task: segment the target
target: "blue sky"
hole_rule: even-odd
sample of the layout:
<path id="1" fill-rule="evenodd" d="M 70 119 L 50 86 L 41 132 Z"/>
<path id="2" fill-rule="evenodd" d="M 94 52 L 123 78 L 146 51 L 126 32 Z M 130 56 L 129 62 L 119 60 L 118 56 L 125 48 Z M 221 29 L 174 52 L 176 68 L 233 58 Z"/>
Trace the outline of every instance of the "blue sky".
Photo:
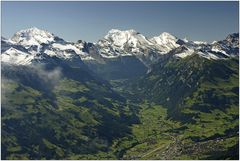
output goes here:
<path id="1" fill-rule="evenodd" d="M 129 2 L 125 1 L 119 2 L 66 2 L 12 2 L 2 2 L 2 36 L 9 38 L 18 30 L 29 28 L 34 26 L 43 29 L 47 30 L 64 39 L 70 41 L 75 41 L 81 39 L 91 42 L 95 42 L 104 36 L 112 28 L 124 30 L 129 29 L 134 29 L 139 32 L 148 37 L 156 36 L 163 32 L 168 32 L 180 38 L 186 38 L 193 40 L 199 40 L 211 42 L 214 40 L 220 40 L 224 38 L 229 34 L 234 32 L 238 32 L 238 11 L 239 13 L 238 2 L 162 2 Z"/>

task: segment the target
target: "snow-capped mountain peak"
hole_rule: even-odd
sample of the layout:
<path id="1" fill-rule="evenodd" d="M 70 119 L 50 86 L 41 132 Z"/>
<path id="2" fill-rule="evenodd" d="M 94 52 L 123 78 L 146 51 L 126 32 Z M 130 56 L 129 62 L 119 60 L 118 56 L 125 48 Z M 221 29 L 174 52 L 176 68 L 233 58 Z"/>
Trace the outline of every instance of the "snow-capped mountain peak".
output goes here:
<path id="1" fill-rule="evenodd" d="M 110 30 L 109 30 L 107 35 L 104 37 L 107 37 L 113 34 L 118 34 L 123 33 L 132 35 L 137 34 L 139 33 L 133 29 L 126 30 L 112 29 Z"/>
<path id="2" fill-rule="evenodd" d="M 109 41 L 113 44 L 120 47 L 123 47 L 124 44 L 128 42 L 130 42 L 136 46 L 137 41 L 138 37 L 143 37 L 141 38 L 145 39 L 145 37 L 136 31 L 132 29 L 131 30 L 127 30 L 123 31 L 116 29 L 111 29 L 108 33 L 104 38 L 105 39 Z"/>
<path id="3" fill-rule="evenodd" d="M 49 43 L 53 41 L 54 41 L 54 35 L 51 33 L 45 30 L 42 30 L 35 27 L 34 27 L 27 29 L 19 31 L 20 32 L 15 33 L 11 40 L 17 43 L 18 44 L 27 46 L 38 45 L 42 44 L 43 43 Z"/>
<path id="4" fill-rule="evenodd" d="M 160 34 L 159 37 L 165 40 L 166 39 L 178 39 L 176 37 L 167 32 L 164 32 Z"/>
<path id="5" fill-rule="evenodd" d="M 177 38 L 169 33 L 165 32 L 162 33 L 158 36 L 151 38 L 150 41 L 157 45 L 160 50 L 164 53 L 167 53 L 173 49 L 179 47 L 179 44 L 177 44 L 178 38 Z"/>
<path id="6" fill-rule="evenodd" d="M 112 58 L 112 57 L 123 56 L 135 55 L 148 48 L 153 45 L 147 38 L 138 32 L 132 29 L 128 30 L 124 30 L 122 31 L 117 29 L 113 29 L 108 32 L 108 33 L 104 38 L 98 41 L 97 45 L 100 49 L 100 52 L 103 57 Z"/>
<path id="7" fill-rule="evenodd" d="M 155 43 L 161 44 L 159 45 L 165 44 L 171 41 L 176 42 L 178 39 L 174 36 L 169 33 L 165 32 L 162 33 L 158 36 L 152 38 L 151 40 L 157 42 Z"/>

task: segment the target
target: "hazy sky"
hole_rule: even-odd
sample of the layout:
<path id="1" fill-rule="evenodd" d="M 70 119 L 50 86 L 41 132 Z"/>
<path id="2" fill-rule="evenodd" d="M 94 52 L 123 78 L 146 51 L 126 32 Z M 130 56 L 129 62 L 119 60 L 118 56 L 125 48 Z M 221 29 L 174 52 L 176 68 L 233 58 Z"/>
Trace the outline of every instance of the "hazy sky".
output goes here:
<path id="1" fill-rule="evenodd" d="M 220 40 L 224 38 L 229 34 L 234 32 L 238 32 L 238 2 L 154 2 L 86 2 L 82 2 L 2 2 L 2 36 L 9 38 L 18 30 L 29 28 L 34 26 L 43 29 L 47 30 L 64 39 L 70 41 L 75 41 L 80 39 L 92 42 L 95 42 L 104 36 L 112 28 L 124 30 L 129 29 L 134 29 L 139 32 L 148 37 L 156 36 L 163 32 L 168 32 L 180 38 L 186 37 L 192 40 L 200 40 L 210 42 L 214 40 Z"/>

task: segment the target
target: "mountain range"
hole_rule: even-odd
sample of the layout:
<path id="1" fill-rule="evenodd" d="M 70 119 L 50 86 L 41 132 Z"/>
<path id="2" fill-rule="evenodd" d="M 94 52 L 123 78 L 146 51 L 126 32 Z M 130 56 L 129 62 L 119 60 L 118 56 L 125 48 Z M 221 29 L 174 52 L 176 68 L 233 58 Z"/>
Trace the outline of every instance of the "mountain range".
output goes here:
<path id="1" fill-rule="evenodd" d="M 92 61 L 101 62 L 102 59 L 107 58 L 114 58 L 128 56 L 135 56 L 144 63 L 146 63 L 144 59 L 145 58 L 152 62 L 156 61 L 163 55 L 167 54 L 174 49 L 175 51 L 174 55 L 179 58 L 183 58 L 193 54 L 197 54 L 208 59 L 221 59 L 236 56 L 238 52 L 238 34 L 229 34 L 224 41 L 215 41 L 209 45 L 207 42 L 183 40 L 176 37 L 166 32 L 162 33 L 158 36 L 149 39 L 135 30 L 129 30 L 123 31 L 115 29 L 110 30 L 105 37 L 101 39 L 96 43 L 90 43 L 80 40 L 76 42 L 68 42 L 47 31 L 39 29 L 35 27 L 24 30 L 22 30 L 14 34 L 13 37 L 9 39 L 1 38 L 2 44 L 2 62 L 9 62 L 22 65 L 31 63 L 35 60 L 43 59 L 41 55 L 55 56 L 62 59 L 72 59 L 78 55 L 83 61 Z M 28 61 L 21 62 L 22 55 L 26 56 Z M 14 54 L 14 61 L 9 61 L 12 57 Z M 22 54 L 15 55 L 18 51 L 22 53 Z M 155 55 L 156 59 L 153 59 Z"/>
<path id="2" fill-rule="evenodd" d="M 148 38 L 133 29 L 124 31 L 112 29 L 105 36 L 95 43 L 79 40 L 75 42 L 69 42 L 47 31 L 34 27 L 15 33 L 9 40 L 1 36 L 2 92 L 2 159 L 237 159 L 239 155 L 238 151 L 239 136 L 238 132 L 239 116 L 239 33 L 228 34 L 225 39 L 210 43 L 177 38 L 169 33 L 164 32 L 152 38 Z"/>
<path id="3" fill-rule="evenodd" d="M 2 37 L 1 42 L 2 42 L 1 57 L 3 62 L 22 65 L 28 65 L 37 62 L 43 61 L 49 57 L 56 57 L 65 60 L 71 61 L 80 59 L 93 71 L 101 75 L 108 79 L 114 79 L 118 75 L 123 78 L 133 77 L 138 76 L 147 71 L 151 70 L 151 65 L 162 60 L 171 55 L 172 56 L 181 59 L 191 55 L 199 55 L 207 59 L 223 59 L 238 56 L 238 34 L 231 34 L 221 41 L 215 41 L 210 44 L 206 42 L 196 41 L 191 41 L 184 39 L 180 39 L 170 34 L 165 32 L 153 38 L 148 38 L 134 30 L 130 30 L 122 31 L 115 29 L 110 30 L 105 37 L 101 39 L 96 43 L 91 43 L 80 40 L 76 42 L 68 42 L 49 32 L 34 27 L 26 30 L 22 30 L 16 33 L 9 40 Z M 100 68 L 104 68 L 100 71 L 98 69 Z"/>

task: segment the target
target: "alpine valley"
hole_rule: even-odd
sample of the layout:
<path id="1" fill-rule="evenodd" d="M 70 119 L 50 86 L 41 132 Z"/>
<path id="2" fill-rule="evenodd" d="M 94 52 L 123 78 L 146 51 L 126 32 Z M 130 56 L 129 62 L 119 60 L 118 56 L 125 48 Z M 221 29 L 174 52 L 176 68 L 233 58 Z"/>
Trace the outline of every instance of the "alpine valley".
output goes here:
<path id="1" fill-rule="evenodd" d="M 148 38 L 134 30 L 121 31 L 117 29 L 110 30 L 105 37 L 94 43 L 79 40 L 75 42 L 69 42 L 47 31 L 33 27 L 16 33 L 9 39 L 1 37 L 1 159 L 143 159 L 147 160 L 178 159 L 239 159 L 239 33 L 228 34 L 221 40 L 210 43 L 180 39 L 166 32 L 152 38 Z"/>

